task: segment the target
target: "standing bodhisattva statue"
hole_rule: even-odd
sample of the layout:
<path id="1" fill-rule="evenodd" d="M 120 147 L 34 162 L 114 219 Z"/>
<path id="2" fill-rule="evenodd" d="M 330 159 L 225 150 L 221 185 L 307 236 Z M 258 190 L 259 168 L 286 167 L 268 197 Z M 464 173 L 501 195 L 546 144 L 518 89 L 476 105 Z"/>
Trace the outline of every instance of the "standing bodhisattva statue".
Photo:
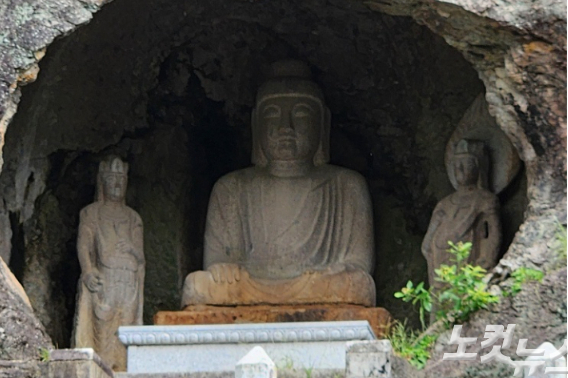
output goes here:
<path id="1" fill-rule="evenodd" d="M 370 306 L 375 305 L 375 287 L 370 273 L 373 267 L 374 246 L 371 202 L 365 179 L 356 172 L 328 164 L 330 114 L 326 106 L 320 89 L 310 78 L 310 69 L 304 64 L 295 60 L 274 63 L 272 77 L 260 87 L 252 117 L 253 141 L 253 167 L 233 172 L 221 178 L 214 186 L 209 205 L 205 235 L 204 270 L 189 274 L 185 281 L 182 305 L 202 304 L 223 305 L 346 303 Z"/>
<path id="2" fill-rule="evenodd" d="M 502 235 L 501 228 L 499 199 L 496 195 L 509 185 L 519 171 L 520 161 L 513 145 L 490 114 L 484 94 L 480 94 L 472 103 L 458 124 L 446 146 L 445 163 L 449 179 L 456 191 L 442 199 L 434 209 L 427 232 L 422 244 L 422 252 L 428 263 L 429 284 L 437 293 L 445 287 L 436 278 L 435 270 L 443 264 L 452 265 L 448 242 L 472 242 L 472 248 L 467 262 L 473 265 L 478 265 L 487 270 L 492 269 L 498 262 Z M 432 308 L 431 321 L 435 320 L 437 308 Z"/>
<path id="3" fill-rule="evenodd" d="M 113 370 L 126 370 L 126 349 L 117 337 L 118 327 L 124 325 L 142 325 L 142 319 L 145 264 L 143 249 L 143 226 L 140 216 L 132 209 L 125 204 L 128 165 L 117 157 L 111 157 L 100 163 L 97 181 L 97 190 L 98 200 L 81 211 L 77 246 L 79 260 L 82 272 L 79 285 L 77 310 L 75 318 L 74 347 L 92 347 Z"/>
<path id="4" fill-rule="evenodd" d="M 456 147 L 452 163 L 453 173 L 457 186 L 457 191 L 439 201 L 433 213 L 429 227 L 422 245 L 422 251 L 428 263 L 429 284 L 437 290 L 443 289 L 443 285 L 435 279 L 435 272 L 442 264 L 451 265 L 448 241 L 455 243 L 462 242 L 472 242 L 472 249 L 468 258 L 468 263 L 490 269 L 496 265 L 499 255 L 499 250 L 501 239 L 500 207 L 498 197 L 487 189 L 488 170 L 490 165 L 483 141 L 467 140 L 461 140 Z"/>

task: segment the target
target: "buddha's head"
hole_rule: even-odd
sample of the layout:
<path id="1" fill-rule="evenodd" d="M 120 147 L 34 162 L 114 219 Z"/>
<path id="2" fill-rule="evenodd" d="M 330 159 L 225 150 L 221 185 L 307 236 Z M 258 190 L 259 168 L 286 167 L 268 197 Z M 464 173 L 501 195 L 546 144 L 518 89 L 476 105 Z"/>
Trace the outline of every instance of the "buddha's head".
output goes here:
<path id="1" fill-rule="evenodd" d="M 126 193 L 127 181 L 128 164 L 124 162 L 118 157 L 113 155 L 108 157 L 100 163 L 98 175 L 98 199 L 101 201 L 120 202 L 124 202 Z"/>
<path id="2" fill-rule="evenodd" d="M 485 150 L 485 146 L 484 142 L 475 140 L 469 140 L 463 139 L 458 142 L 455 151 L 453 164 L 455 177 L 458 187 L 475 186 L 482 188 L 487 188 L 487 179 L 488 159 Z"/>
<path id="3" fill-rule="evenodd" d="M 325 164 L 329 159 L 329 111 L 325 105 L 321 90 L 311 79 L 309 67 L 302 62 L 289 60 L 273 63 L 271 77 L 259 88 L 255 108 L 252 115 L 253 139 L 253 164 L 260 166 L 266 166 L 269 161 L 313 161 L 314 165 Z"/>

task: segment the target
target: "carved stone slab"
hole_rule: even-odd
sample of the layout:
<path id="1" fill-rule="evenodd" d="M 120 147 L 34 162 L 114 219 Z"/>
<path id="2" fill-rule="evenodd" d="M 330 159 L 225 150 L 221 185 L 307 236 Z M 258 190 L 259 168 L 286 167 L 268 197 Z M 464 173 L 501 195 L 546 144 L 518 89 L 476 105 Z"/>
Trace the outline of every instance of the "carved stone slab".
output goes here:
<path id="1" fill-rule="evenodd" d="M 343 322 L 316 322 L 216 325 L 174 326 L 131 326 L 119 328 L 119 338 L 128 348 L 127 372 L 134 373 L 218 372 L 234 371 L 237 362 L 255 346 L 261 346 L 278 367 L 292 367 L 296 369 L 345 369 L 346 342 L 356 340 L 375 340 L 375 336 L 367 321 L 347 321 Z"/>
<path id="2" fill-rule="evenodd" d="M 369 340 L 376 339 L 368 321 L 341 321 L 339 322 L 314 322 L 282 323 L 218 325 L 170 326 L 125 326 L 119 327 L 119 338 L 125 346 L 138 345 L 163 345 L 204 344 L 255 343 L 269 342 L 273 343 L 284 342 L 342 341 L 361 340 Z"/>

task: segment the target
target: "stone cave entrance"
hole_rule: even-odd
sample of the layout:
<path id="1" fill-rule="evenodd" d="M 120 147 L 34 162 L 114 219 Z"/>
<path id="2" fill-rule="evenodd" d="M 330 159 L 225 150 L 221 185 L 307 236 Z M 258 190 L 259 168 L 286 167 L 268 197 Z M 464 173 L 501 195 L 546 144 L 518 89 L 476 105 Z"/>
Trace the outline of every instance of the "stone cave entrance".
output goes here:
<path id="1" fill-rule="evenodd" d="M 249 121 L 255 93 L 271 62 L 288 57 L 303 60 L 311 66 L 315 81 L 321 86 L 332 114 L 331 163 L 358 171 L 367 179 L 374 205 L 377 263 L 374 275 L 377 286 L 377 304 L 388 309 L 395 317 L 417 325 L 417 312 L 392 297 L 408 280 L 427 281 L 427 267 L 419 249 L 436 202 L 453 191 L 446 174 L 443 160 L 446 142 L 470 103 L 485 89 L 471 65 L 442 39 L 409 18 L 388 16 L 347 0 L 291 0 L 247 2 L 220 0 L 186 2 L 166 0 L 116 0 L 102 9 L 90 24 L 51 44 L 40 66 L 42 70 L 36 83 L 24 88 L 19 110 L 8 130 L 4 150 L 4 165 L 0 178 L 3 199 L 9 211 L 12 234 L 10 266 L 22 282 L 37 314 L 60 349 L 70 344 L 77 282 L 80 270 L 75 247 L 79 210 L 94 200 L 96 170 L 101 157 L 115 152 L 130 162 L 127 203 L 139 212 L 145 224 L 146 283 L 145 292 L 145 324 L 151 323 L 155 311 L 179 309 L 181 285 L 186 274 L 201 268 L 203 231 L 208 199 L 213 183 L 222 175 L 250 164 L 251 139 Z M 501 195 L 503 234 L 502 253 L 506 250 L 523 219 L 526 202 L 526 178 L 523 171 Z"/>

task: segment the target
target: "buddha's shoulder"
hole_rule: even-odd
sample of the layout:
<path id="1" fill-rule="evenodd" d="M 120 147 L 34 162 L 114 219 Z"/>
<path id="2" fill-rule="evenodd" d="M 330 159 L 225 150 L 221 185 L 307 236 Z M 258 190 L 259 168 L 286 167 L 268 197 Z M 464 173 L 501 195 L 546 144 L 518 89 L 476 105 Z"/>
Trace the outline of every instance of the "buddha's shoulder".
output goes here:
<path id="1" fill-rule="evenodd" d="M 128 214 L 129 218 L 135 222 L 138 223 L 142 224 L 143 223 L 141 217 L 137 211 L 132 208 L 128 206 L 125 206 L 125 209 Z"/>
<path id="2" fill-rule="evenodd" d="M 102 203 L 103 202 L 97 201 L 96 201 L 84 207 L 80 212 L 80 217 L 83 218 L 89 218 L 95 216 Z"/>
<path id="3" fill-rule="evenodd" d="M 221 177 L 215 184 L 215 189 L 220 189 L 224 187 L 232 188 L 236 186 L 244 184 L 251 181 L 254 177 L 258 176 L 258 171 L 254 167 L 250 167 L 231 172 Z"/>
<path id="4" fill-rule="evenodd" d="M 318 167 L 320 174 L 324 175 L 330 178 L 337 180 L 340 184 L 352 186 L 361 186 L 366 187 L 366 181 L 364 177 L 359 173 L 353 170 L 346 168 L 329 164 L 326 164 Z"/>
<path id="5" fill-rule="evenodd" d="M 325 164 L 317 167 L 312 174 L 311 179 L 332 180 L 341 186 L 357 187 L 366 188 L 366 182 L 363 176 L 357 172 L 349 169 L 329 164 Z M 267 179 L 274 179 L 265 172 L 254 167 L 250 167 L 229 173 L 222 177 L 216 182 L 214 190 L 218 191 L 227 189 L 231 190 L 241 186 L 245 188 L 249 185 L 254 185 Z"/>

